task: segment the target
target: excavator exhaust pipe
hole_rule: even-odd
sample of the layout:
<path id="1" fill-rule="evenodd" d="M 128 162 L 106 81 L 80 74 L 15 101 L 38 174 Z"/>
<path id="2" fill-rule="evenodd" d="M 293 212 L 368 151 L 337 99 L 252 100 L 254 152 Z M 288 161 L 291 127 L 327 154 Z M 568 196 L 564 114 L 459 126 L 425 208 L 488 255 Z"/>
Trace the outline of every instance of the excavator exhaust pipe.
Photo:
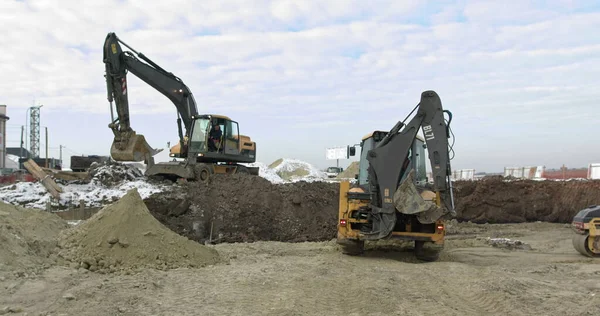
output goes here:
<path id="1" fill-rule="evenodd" d="M 112 158 L 117 161 L 133 161 L 138 162 L 147 160 L 162 151 L 164 149 L 153 149 L 146 141 L 144 136 L 139 134 L 134 134 L 122 140 L 115 139 L 112 144 L 110 153 Z"/>

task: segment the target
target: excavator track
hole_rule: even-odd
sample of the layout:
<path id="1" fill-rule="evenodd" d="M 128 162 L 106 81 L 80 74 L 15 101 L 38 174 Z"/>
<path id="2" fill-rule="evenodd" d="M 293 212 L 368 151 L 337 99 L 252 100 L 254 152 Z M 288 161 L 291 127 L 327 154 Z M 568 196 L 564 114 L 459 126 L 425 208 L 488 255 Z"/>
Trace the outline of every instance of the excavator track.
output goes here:
<path id="1" fill-rule="evenodd" d="M 600 236 L 592 237 L 587 234 L 575 234 L 572 239 L 573 246 L 579 253 L 585 256 L 595 258 L 600 258 Z M 590 249 L 590 239 L 593 238 L 592 247 Z"/>

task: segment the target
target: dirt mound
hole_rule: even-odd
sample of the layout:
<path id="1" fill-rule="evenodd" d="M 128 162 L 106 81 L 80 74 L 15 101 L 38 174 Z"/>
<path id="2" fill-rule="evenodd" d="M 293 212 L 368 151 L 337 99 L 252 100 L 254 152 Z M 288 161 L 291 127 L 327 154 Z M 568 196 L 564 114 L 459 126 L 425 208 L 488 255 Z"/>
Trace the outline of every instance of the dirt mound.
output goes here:
<path id="1" fill-rule="evenodd" d="M 329 240 L 336 237 L 336 229 L 338 206 L 338 184 L 319 182 L 310 183 L 302 182 L 283 184 L 273 184 L 267 180 L 259 177 L 240 174 L 232 175 L 214 175 L 208 184 L 202 183 L 188 183 L 168 193 L 154 194 L 145 201 L 152 214 L 164 224 L 178 233 L 196 241 L 203 242 L 210 239 L 212 228 L 212 240 L 220 242 L 246 242 L 262 240 L 284 241 L 293 242 Z"/>
<path id="2" fill-rule="evenodd" d="M 247 242 L 265 240 L 296 242 L 329 240 L 335 238 L 339 203 L 339 184 L 326 182 L 273 184 L 263 178 L 244 175 L 215 175 L 208 184 L 200 183 L 189 183 L 171 188 L 169 192 L 155 194 L 144 200 L 152 214 L 165 225 L 174 231 L 191 239 L 201 242 L 211 239 L 217 242 Z M 506 181 L 494 177 L 480 181 L 460 181 L 454 183 L 455 199 L 459 222 L 471 221 L 475 223 L 512 223 L 542 221 L 568 223 L 579 210 L 593 204 L 600 204 L 600 181 L 577 181 L 567 182 L 545 181 Z"/>
<path id="3" fill-rule="evenodd" d="M 600 204 L 600 181 L 535 181 L 531 180 L 505 181 L 501 178 L 491 178 L 479 181 L 459 181 L 454 184 L 455 189 L 456 207 L 459 221 L 471 221 L 475 223 L 513 223 L 539 221 L 569 223 L 578 211 L 590 205 Z"/>
<path id="4" fill-rule="evenodd" d="M 85 222 L 62 235 L 60 247 L 64 249 L 58 254 L 63 258 L 91 271 L 114 272 L 122 270 L 127 271 L 146 267 L 162 269 L 167 269 L 181 267 L 198 267 L 220 262 L 219 256 L 215 250 L 199 244 L 176 234 L 157 221 L 149 212 L 136 189 L 131 189 L 118 201 L 105 207 Z"/>
<path id="5" fill-rule="evenodd" d="M 107 186 L 111 186 L 126 181 L 132 181 L 143 177 L 144 175 L 142 171 L 134 165 L 121 163 L 111 160 L 101 163 L 95 162 L 91 164 L 89 171 L 89 179 L 93 182 L 99 182 Z"/>
<path id="6" fill-rule="evenodd" d="M 354 179 L 355 175 L 358 174 L 359 170 L 359 163 L 358 161 L 354 161 L 343 171 L 336 177 L 339 178 L 346 178 Z"/>
<path id="7" fill-rule="evenodd" d="M 52 252 L 58 243 L 58 238 L 60 231 L 68 227 L 67 223 L 56 215 L 48 212 L 33 209 L 29 209 L 0 202 L 0 271 L 12 270 L 17 269 L 21 271 L 30 270 L 37 270 L 54 262 L 51 257 Z"/>

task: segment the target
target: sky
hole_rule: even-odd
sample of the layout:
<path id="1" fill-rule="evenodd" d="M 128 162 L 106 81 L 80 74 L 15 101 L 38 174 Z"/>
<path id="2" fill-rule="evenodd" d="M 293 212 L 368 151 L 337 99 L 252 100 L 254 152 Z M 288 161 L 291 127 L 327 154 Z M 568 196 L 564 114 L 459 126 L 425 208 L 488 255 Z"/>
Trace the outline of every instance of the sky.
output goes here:
<path id="1" fill-rule="evenodd" d="M 267 164 L 279 158 L 302 159 L 322 169 L 337 162 L 325 159 L 326 148 L 356 144 L 371 130 L 389 130 L 415 107 L 423 90 L 435 90 L 440 96 L 443 107 L 453 113 L 454 155 L 451 168 L 500 173 L 507 166 L 583 167 L 600 161 L 600 146 L 596 146 L 600 127 L 600 1 L 437 1 L 247 0 L 199 1 L 181 0 L 25 1 L 1 0 L 0 5 L 0 24 L 11 27 L 0 33 L 0 104 L 7 104 L 7 147 L 18 147 L 30 106 L 41 105 L 41 155 L 45 157 L 45 131 L 47 127 L 49 155 L 58 159 L 60 146 L 67 168 L 70 155 L 108 155 L 113 137 L 109 104 L 107 100 L 102 49 L 106 35 L 114 31 L 120 39 L 178 77 L 192 90 L 200 112 L 223 114 L 238 122 L 240 133 L 257 141 L 257 160 Z M 156 160 L 167 161 L 167 143 L 175 144 L 178 140 L 176 108 L 167 98 L 130 73 L 128 83 L 132 128 L 156 148 L 165 148 Z M 353 160 L 340 160 L 340 166 L 345 166 Z"/>

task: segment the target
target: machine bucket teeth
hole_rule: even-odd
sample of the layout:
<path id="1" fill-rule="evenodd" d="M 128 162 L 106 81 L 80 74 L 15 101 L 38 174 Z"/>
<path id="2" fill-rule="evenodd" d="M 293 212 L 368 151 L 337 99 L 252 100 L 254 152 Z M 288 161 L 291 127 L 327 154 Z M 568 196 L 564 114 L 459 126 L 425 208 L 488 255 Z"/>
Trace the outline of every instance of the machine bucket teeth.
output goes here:
<path id="1" fill-rule="evenodd" d="M 127 142 L 123 149 L 120 149 L 119 143 L 116 141 L 112 143 L 111 150 L 111 156 L 114 160 L 119 161 L 137 161 L 135 162 L 143 161 L 149 157 L 153 156 L 157 154 L 163 150 L 161 149 L 153 149 L 146 141 L 144 136 L 139 134 L 134 134 L 128 138 Z"/>
<path id="2" fill-rule="evenodd" d="M 573 236 L 572 240 L 574 248 L 581 254 L 588 257 L 600 257 L 600 250 L 596 247 L 594 252 L 590 247 L 590 239 L 589 235 L 577 234 Z M 600 240 L 594 240 L 596 245 L 600 244 Z M 596 239 L 600 239 L 597 236 Z"/>

